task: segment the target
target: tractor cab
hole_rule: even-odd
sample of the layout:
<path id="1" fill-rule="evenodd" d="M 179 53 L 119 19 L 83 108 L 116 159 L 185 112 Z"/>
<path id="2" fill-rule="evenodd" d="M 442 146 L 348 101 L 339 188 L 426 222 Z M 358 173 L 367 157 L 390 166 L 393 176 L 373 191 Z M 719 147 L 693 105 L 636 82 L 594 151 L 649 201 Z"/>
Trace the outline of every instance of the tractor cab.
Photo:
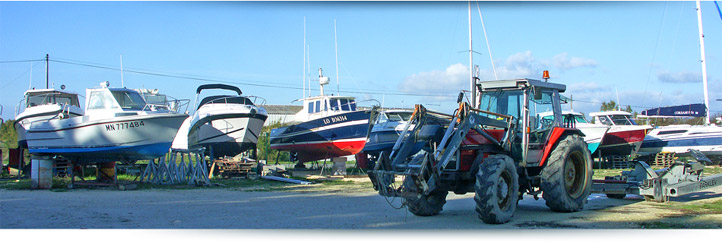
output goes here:
<path id="1" fill-rule="evenodd" d="M 561 127 L 562 121 L 560 95 L 566 89 L 565 85 L 530 79 L 484 81 L 478 83 L 478 87 L 481 92 L 478 110 L 486 111 L 478 114 L 495 119 L 501 119 L 497 114 L 503 114 L 515 117 L 516 127 L 514 142 L 516 146 L 512 146 L 512 157 L 530 164 L 537 164 L 541 161 L 542 153 L 554 127 Z M 543 112 L 546 119 L 541 116 Z"/>

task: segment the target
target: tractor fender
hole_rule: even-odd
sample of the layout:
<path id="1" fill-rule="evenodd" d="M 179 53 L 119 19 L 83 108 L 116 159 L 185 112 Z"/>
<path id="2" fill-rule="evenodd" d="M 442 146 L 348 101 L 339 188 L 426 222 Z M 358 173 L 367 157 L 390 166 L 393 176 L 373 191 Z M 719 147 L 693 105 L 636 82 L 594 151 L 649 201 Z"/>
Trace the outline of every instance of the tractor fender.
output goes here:
<path id="1" fill-rule="evenodd" d="M 567 135 L 574 135 L 585 136 L 580 130 L 575 128 L 571 128 L 555 127 L 552 131 L 548 142 L 543 151 L 543 155 L 539 164 L 539 167 L 543 166 L 548 158 L 553 148 L 555 148 L 557 144 L 561 138 Z"/>

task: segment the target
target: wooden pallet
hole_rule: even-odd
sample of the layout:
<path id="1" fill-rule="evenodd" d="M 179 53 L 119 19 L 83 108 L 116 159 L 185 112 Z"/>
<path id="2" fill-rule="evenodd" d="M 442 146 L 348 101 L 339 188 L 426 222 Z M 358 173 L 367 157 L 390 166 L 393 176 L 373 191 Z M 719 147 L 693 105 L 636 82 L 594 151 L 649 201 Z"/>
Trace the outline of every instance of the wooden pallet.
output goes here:
<path id="1" fill-rule="evenodd" d="M 672 152 L 663 152 L 655 155 L 654 161 L 652 162 L 652 166 L 658 166 L 667 167 L 673 164 L 676 158 L 676 153 Z"/>

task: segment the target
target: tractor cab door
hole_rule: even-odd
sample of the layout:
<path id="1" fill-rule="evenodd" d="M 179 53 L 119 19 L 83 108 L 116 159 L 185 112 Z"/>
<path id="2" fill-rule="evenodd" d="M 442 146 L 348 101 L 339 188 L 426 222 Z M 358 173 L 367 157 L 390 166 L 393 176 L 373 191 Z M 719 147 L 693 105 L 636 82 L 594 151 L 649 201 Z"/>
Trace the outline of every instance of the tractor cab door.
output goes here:
<path id="1" fill-rule="evenodd" d="M 525 147 L 524 151 L 524 160 L 529 165 L 534 165 L 540 163 L 543 151 L 549 139 L 551 132 L 554 127 L 560 127 L 562 122 L 561 111 L 561 106 L 559 102 L 559 94 L 557 90 L 539 88 L 538 86 L 527 90 L 527 102 L 526 126 L 524 130 L 528 132 L 523 147 Z"/>

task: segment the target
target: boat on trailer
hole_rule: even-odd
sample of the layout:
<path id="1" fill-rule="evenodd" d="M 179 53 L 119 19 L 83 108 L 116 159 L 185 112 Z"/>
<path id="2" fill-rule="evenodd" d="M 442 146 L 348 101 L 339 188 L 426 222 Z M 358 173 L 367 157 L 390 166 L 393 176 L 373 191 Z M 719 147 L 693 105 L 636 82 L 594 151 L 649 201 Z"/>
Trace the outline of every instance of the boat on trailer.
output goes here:
<path id="1" fill-rule="evenodd" d="M 166 110 L 152 110 L 137 90 L 122 88 L 109 88 L 109 82 L 102 82 L 100 88 L 86 89 L 86 110 L 84 116 L 68 117 L 59 117 L 45 121 L 37 121 L 29 124 L 26 137 L 30 154 L 45 156 L 61 156 L 70 160 L 74 163 L 101 163 L 118 161 L 128 163 L 133 163 L 138 160 L 154 159 L 162 156 L 167 153 L 179 128 L 188 115 L 183 113 Z"/>
<path id="2" fill-rule="evenodd" d="M 186 149 L 205 148 L 212 158 L 217 158 L 227 156 L 234 156 L 246 151 L 256 148 L 259 134 L 268 115 L 266 110 L 256 105 L 265 104 L 265 99 L 254 96 L 242 96 L 242 92 L 238 87 L 222 84 L 206 84 L 198 87 L 196 92 L 195 111 L 192 116 L 188 117 L 181 127 L 173 143 L 173 148 Z M 233 95 L 218 95 L 208 96 L 199 101 L 201 91 L 211 89 L 219 89 L 233 92 Z"/>
<path id="3" fill-rule="evenodd" d="M 344 156 L 353 155 L 361 151 L 364 147 L 366 141 L 370 111 L 357 110 L 355 97 L 327 95 L 323 94 L 323 86 L 329 83 L 328 77 L 324 77 L 319 68 L 321 91 L 319 96 L 309 97 L 300 99 L 303 104 L 303 109 L 296 114 L 291 125 L 274 129 L 270 132 L 270 148 L 275 150 L 288 151 L 292 153 L 292 159 L 298 162 L 300 167 L 305 162 Z"/>

